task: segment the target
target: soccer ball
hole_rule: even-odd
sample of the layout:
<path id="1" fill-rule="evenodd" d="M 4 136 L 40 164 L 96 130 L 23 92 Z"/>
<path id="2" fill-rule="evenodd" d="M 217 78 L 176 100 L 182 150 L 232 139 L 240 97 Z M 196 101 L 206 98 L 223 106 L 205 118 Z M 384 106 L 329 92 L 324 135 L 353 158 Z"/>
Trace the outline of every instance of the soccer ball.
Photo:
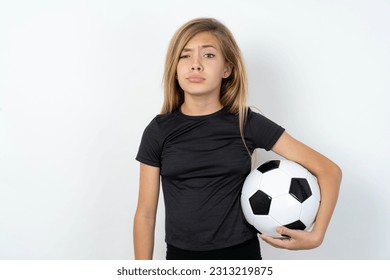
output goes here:
<path id="1" fill-rule="evenodd" d="M 252 171 L 247 177 L 244 183 L 241 195 L 241 204 L 244 215 L 249 224 L 253 225 L 259 232 L 277 238 L 281 238 L 285 237 L 276 232 L 276 226 L 284 226 L 291 229 L 297 229 L 309 231 L 314 223 L 320 203 L 320 191 L 316 177 L 303 167 L 295 162 L 283 159 L 284 160 L 272 160 L 264 163 Z"/>

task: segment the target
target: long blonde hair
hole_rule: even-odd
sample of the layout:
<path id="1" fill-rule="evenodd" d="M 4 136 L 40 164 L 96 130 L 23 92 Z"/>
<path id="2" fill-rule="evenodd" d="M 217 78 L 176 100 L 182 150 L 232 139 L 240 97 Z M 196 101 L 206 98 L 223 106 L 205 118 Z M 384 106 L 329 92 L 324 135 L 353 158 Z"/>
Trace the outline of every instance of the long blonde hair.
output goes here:
<path id="1" fill-rule="evenodd" d="M 230 112 L 238 115 L 239 119 L 239 127 L 241 136 L 245 145 L 244 136 L 244 124 L 246 119 L 248 108 L 246 104 L 247 100 L 247 77 L 243 61 L 240 50 L 231 32 L 227 27 L 217 20 L 212 18 L 196 18 L 186 23 L 178 29 L 172 38 L 169 45 L 166 57 L 164 76 L 163 80 L 164 84 L 164 102 L 161 111 L 162 114 L 170 113 L 181 106 L 184 101 L 184 93 L 179 84 L 176 78 L 176 70 L 180 55 L 183 49 L 189 41 L 192 38 L 197 34 L 203 32 L 209 32 L 217 38 L 226 62 L 230 64 L 232 72 L 228 78 L 222 80 L 220 95 L 221 104 Z"/>

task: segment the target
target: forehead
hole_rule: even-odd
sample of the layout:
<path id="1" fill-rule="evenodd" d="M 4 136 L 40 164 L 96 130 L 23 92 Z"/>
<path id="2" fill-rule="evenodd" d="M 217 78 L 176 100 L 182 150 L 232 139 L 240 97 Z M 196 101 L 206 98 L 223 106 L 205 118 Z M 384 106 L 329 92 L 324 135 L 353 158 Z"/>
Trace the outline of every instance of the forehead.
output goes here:
<path id="1" fill-rule="evenodd" d="M 184 48 L 190 49 L 195 48 L 201 46 L 205 46 L 210 45 L 216 48 L 217 49 L 219 49 L 219 42 L 216 36 L 213 34 L 209 32 L 200 32 L 191 38 L 185 46 Z"/>

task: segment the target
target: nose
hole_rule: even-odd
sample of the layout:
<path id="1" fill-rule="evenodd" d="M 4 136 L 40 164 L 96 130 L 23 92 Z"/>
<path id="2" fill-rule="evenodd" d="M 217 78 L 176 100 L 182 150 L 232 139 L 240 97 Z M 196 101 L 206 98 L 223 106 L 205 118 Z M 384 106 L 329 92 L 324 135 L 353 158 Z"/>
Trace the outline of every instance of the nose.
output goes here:
<path id="1" fill-rule="evenodd" d="M 203 67 L 200 60 L 200 55 L 195 55 L 194 54 L 193 59 L 191 62 L 191 70 L 193 71 L 197 70 L 195 71 L 202 71 L 203 69 Z"/>
<path id="2" fill-rule="evenodd" d="M 191 70 L 193 70 L 196 71 L 194 70 L 201 71 L 202 69 L 202 67 L 198 64 L 194 64 L 191 66 Z"/>

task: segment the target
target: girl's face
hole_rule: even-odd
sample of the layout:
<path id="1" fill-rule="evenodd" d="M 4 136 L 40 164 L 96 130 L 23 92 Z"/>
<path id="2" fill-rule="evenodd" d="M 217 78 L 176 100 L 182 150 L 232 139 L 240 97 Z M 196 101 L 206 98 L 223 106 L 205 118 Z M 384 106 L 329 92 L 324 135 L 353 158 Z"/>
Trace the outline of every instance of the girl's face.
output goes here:
<path id="1" fill-rule="evenodd" d="M 230 74 L 230 68 L 223 56 L 218 41 L 214 35 L 208 32 L 202 32 L 193 37 L 182 50 L 177 67 L 177 78 L 180 86 L 186 95 L 194 95 L 198 96 L 213 95 L 219 98 L 222 79 L 227 78 Z"/>

